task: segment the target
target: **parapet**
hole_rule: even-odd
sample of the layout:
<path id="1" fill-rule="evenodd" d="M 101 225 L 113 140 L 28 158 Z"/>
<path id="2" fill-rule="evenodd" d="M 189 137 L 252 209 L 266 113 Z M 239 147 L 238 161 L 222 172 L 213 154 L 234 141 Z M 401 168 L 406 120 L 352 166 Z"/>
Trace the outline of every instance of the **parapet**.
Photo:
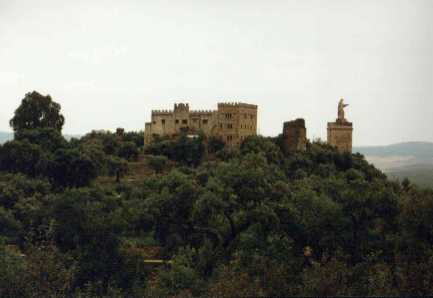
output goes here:
<path id="1" fill-rule="evenodd" d="M 191 109 L 190 114 L 196 114 L 194 115 L 201 114 L 211 114 L 215 112 L 214 110 L 192 110 Z"/>
<path id="2" fill-rule="evenodd" d="M 173 113 L 173 110 L 152 110 L 151 113 L 152 116 L 158 116 L 162 115 L 164 116 L 169 115 Z"/>
<path id="3" fill-rule="evenodd" d="M 218 103 L 218 108 L 222 108 L 229 107 L 229 108 L 234 107 L 240 107 L 253 109 L 257 109 L 258 107 L 257 105 L 245 103 L 237 102 L 220 102 L 222 103 Z"/>

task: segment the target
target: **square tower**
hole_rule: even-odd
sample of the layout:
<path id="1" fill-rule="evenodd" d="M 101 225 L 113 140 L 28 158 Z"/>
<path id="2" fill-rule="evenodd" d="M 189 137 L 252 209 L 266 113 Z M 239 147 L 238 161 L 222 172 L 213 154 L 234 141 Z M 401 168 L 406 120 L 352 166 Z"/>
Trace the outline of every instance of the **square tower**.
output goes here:
<path id="1" fill-rule="evenodd" d="M 244 139 L 257 134 L 257 105 L 242 103 L 218 103 L 218 134 L 229 147 L 236 147 L 240 145 Z"/>
<path id="2" fill-rule="evenodd" d="M 352 123 L 348 121 L 345 117 L 345 113 L 344 109 L 349 105 L 344 103 L 344 99 L 341 98 L 338 105 L 338 117 L 335 122 L 328 123 L 327 139 L 327 143 L 337 148 L 340 153 L 347 152 L 352 153 L 352 139 L 353 127 Z"/>
<path id="3" fill-rule="evenodd" d="M 337 120 L 336 122 L 332 122 L 328 123 L 327 136 L 327 140 L 330 145 L 335 146 L 340 153 L 347 152 L 352 153 L 352 144 L 353 124 L 350 122 Z"/>

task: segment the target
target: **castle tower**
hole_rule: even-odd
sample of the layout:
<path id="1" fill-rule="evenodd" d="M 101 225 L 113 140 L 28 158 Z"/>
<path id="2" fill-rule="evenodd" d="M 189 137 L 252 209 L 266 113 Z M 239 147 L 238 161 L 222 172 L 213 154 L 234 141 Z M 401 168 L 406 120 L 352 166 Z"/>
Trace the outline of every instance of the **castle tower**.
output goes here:
<path id="1" fill-rule="evenodd" d="M 292 152 L 301 151 L 306 151 L 306 147 L 307 141 L 306 134 L 305 119 L 297 119 L 293 121 L 284 122 L 283 129 L 283 145 L 284 153 L 287 154 Z"/>
<path id="2" fill-rule="evenodd" d="M 336 147 L 338 151 L 342 153 L 347 152 L 352 153 L 352 144 L 353 124 L 347 121 L 345 117 L 344 108 L 348 106 L 347 104 L 344 104 L 344 99 L 341 99 L 338 106 L 338 117 L 335 122 L 328 123 L 327 140 L 329 144 Z"/>
<path id="3" fill-rule="evenodd" d="M 258 107 L 255 105 L 244 103 L 218 103 L 218 134 L 229 147 L 238 147 L 242 142 L 246 138 L 257 134 L 257 113 Z"/>

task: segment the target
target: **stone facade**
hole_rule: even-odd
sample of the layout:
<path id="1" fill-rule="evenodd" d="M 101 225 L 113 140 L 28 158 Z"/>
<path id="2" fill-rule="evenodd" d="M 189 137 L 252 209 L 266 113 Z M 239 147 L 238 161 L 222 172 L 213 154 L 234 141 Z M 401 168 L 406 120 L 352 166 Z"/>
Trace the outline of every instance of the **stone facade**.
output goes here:
<path id="1" fill-rule="evenodd" d="M 336 147 L 338 151 L 342 153 L 347 152 L 352 153 L 352 145 L 353 123 L 345 121 L 340 121 L 338 118 L 337 121 L 328 123 L 327 141 L 331 145 Z"/>
<path id="2" fill-rule="evenodd" d="M 303 119 L 297 119 L 293 121 L 285 122 L 283 126 L 283 146 L 285 154 L 298 151 L 306 151 L 306 147 L 307 141 L 306 133 L 305 120 Z"/>
<path id="3" fill-rule="evenodd" d="M 173 136 L 177 135 L 183 131 L 192 134 L 196 134 L 200 131 L 209 136 L 215 136 L 219 137 L 229 146 L 238 146 L 247 136 L 256 135 L 257 131 L 257 105 L 242 103 L 218 103 L 218 109 L 210 111 L 199 110 L 197 111 L 189 109 L 189 104 L 185 103 L 174 104 L 174 110 L 153 110 L 151 116 L 151 122 L 145 124 L 145 144 L 151 143 L 153 136 Z"/>

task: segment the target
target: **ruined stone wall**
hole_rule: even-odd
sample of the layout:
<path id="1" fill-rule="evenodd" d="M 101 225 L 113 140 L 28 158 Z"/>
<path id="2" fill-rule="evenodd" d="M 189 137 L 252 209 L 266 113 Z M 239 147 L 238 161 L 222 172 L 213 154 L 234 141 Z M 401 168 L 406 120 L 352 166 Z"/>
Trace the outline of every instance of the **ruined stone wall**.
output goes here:
<path id="1" fill-rule="evenodd" d="M 338 121 L 336 122 L 332 122 L 328 123 L 328 135 L 327 140 L 329 144 L 336 147 L 338 151 L 342 153 L 347 152 L 352 153 L 352 142 L 353 126 L 351 122 L 342 122 Z"/>
<path id="2" fill-rule="evenodd" d="M 293 152 L 300 151 L 305 151 L 307 142 L 306 132 L 305 119 L 297 119 L 293 121 L 285 122 L 283 126 L 283 149 L 286 154 Z"/>

